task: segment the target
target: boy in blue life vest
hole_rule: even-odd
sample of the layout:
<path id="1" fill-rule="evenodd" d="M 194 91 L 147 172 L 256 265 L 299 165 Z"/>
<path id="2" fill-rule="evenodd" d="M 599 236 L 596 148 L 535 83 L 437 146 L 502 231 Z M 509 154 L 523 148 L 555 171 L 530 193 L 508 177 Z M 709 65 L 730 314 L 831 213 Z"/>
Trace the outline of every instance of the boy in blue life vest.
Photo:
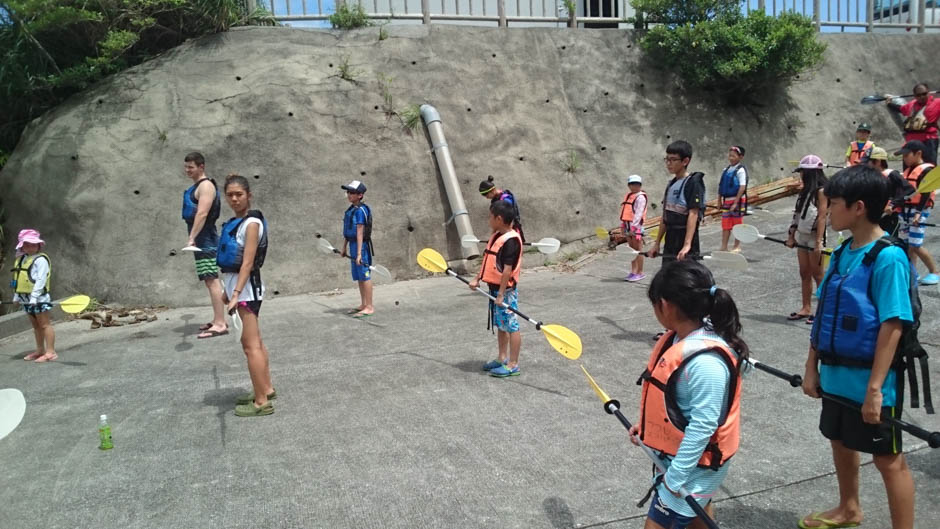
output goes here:
<path id="1" fill-rule="evenodd" d="M 870 156 L 875 145 L 870 139 L 871 133 L 871 125 L 863 121 L 857 128 L 856 135 L 856 141 L 851 142 L 847 149 L 845 157 L 845 163 L 846 167 L 864 164 Z"/>
<path id="2" fill-rule="evenodd" d="M 730 146 L 728 153 L 729 165 L 723 170 L 719 184 L 719 202 L 721 210 L 722 226 L 722 234 L 721 251 L 728 251 L 728 244 L 734 226 L 742 223 L 747 210 L 747 169 L 742 161 L 746 150 L 740 146 Z M 736 240 L 733 247 L 734 252 L 740 252 L 740 241 Z"/>
<path id="3" fill-rule="evenodd" d="M 487 284 L 490 295 L 496 298 L 495 304 L 492 300 L 489 305 L 491 316 L 489 323 L 497 329 L 498 347 L 498 359 L 483 364 L 483 369 L 492 376 L 502 378 L 520 375 L 518 362 L 521 345 L 521 335 L 517 318 L 513 312 L 501 305 L 505 304 L 514 309 L 518 309 L 518 296 L 517 289 L 522 263 L 522 238 L 513 228 L 514 210 L 511 203 L 501 200 L 490 205 L 489 223 L 493 232 L 487 244 L 479 272 L 469 284 L 471 290 L 476 290 L 482 280 Z"/>
<path id="4" fill-rule="evenodd" d="M 689 174 L 688 169 L 692 156 L 692 147 L 688 142 L 680 140 L 667 145 L 664 161 L 667 170 L 673 177 L 667 185 L 663 203 L 663 229 L 659 230 L 656 241 L 648 253 L 649 257 L 653 258 L 662 253 L 663 266 L 672 261 L 698 256 L 700 252 L 699 237 L 699 226 L 704 212 L 705 194 L 704 174 L 700 172 Z M 661 253 L 660 246 L 665 237 L 665 243 Z"/>
<path id="5" fill-rule="evenodd" d="M 861 412 L 823 399 L 819 430 L 830 441 L 839 487 L 840 504 L 833 509 L 809 514 L 798 522 L 800 528 L 852 527 L 862 521 L 863 514 L 859 501 L 859 452 L 872 454 L 875 466 L 881 474 L 886 488 L 893 529 L 914 529 L 914 482 L 902 451 L 901 429 L 880 422 L 882 416 L 897 417 L 901 416 L 903 380 L 898 353 L 903 334 L 914 330 L 916 287 L 902 240 L 888 238 L 878 224 L 889 197 L 886 179 L 875 169 L 862 164 L 839 171 L 823 188 L 830 203 L 829 212 L 832 229 L 851 231 L 852 236 L 833 253 L 829 267 L 817 293 L 819 299 L 803 381 L 803 392 L 814 398 L 820 398 L 820 390 L 861 404 Z"/>
<path id="6" fill-rule="evenodd" d="M 347 312 L 355 318 L 363 318 L 374 314 L 373 299 L 373 290 L 370 266 L 372 262 L 373 249 L 371 240 L 372 224 L 373 220 L 371 210 L 363 201 L 366 186 L 357 179 L 340 187 L 346 191 L 348 200 L 351 204 L 344 214 L 343 234 L 344 240 L 341 256 L 345 257 L 349 255 L 355 257 L 351 262 L 351 272 L 353 280 L 358 282 L 361 299 L 360 306 Z M 347 254 L 347 245 L 349 250 Z"/>

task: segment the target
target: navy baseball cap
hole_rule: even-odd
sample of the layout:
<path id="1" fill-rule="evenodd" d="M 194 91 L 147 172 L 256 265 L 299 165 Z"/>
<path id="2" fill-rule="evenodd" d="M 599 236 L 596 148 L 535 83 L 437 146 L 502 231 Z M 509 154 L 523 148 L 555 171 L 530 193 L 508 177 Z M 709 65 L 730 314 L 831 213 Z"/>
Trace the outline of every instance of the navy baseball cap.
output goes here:
<path id="1" fill-rule="evenodd" d="M 923 142 L 916 140 L 911 140 L 904 144 L 902 148 L 894 153 L 896 155 L 902 155 L 910 152 L 914 152 L 918 151 L 925 152 L 927 151 L 927 147 Z"/>
<path id="2" fill-rule="evenodd" d="M 349 192 L 357 193 L 362 194 L 366 192 L 366 186 L 361 181 L 355 180 L 347 184 L 340 187 Z"/>

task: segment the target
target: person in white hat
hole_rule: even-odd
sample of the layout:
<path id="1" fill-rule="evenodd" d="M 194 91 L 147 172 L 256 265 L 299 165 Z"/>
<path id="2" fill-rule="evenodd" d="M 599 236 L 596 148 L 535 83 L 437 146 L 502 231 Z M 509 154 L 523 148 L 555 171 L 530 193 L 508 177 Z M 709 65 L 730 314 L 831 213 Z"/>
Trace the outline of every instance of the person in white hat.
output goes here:
<path id="1" fill-rule="evenodd" d="M 39 232 L 33 229 L 23 229 L 18 233 L 17 256 L 13 264 L 11 286 L 14 292 L 13 301 L 23 306 L 33 328 L 36 344 L 36 350 L 26 355 L 23 360 L 40 363 L 49 362 L 58 358 L 55 348 L 55 333 L 49 317 L 52 307 L 50 291 L 51 269 L 51 260 L 42 250 L 45 244 Z"/>
<path id="2" fill-rule="evenodd" d="M 340 187 L 346 191 L 350 205 L 344 215 L 343 233 L 344 241 L 341 253 L 344 257 L 348 255 L 353 257 L 351 264 L 351 273 L 353 280 L 358 283 L 361 299 L 360 305 L 354 309 L 347 311 L 355 318 L 363 318 L 371 316 L 374 312 L 373 299 L 373 290 L 370 267 L 372 263 L 373 249 L 371 237 L 373 219 L 371 209 L 363 201 L 366 185 L 357 179 Z"/>
<path id="3" fill-rule="evenodd" d="M 629 189 L 621 205 L 621 232 L 627 239 L 628 244 L 633 250 L 642 251 L 643 237 L 643 227 L 646 217 L 648 200 L 645 192 L 641 190 L 642 186 L 642 177 L 635 174 L 629 176 L 627 181 Z M 643 256 L 639 255 L 631 264 L 631 272 L 624 281 L 633 282 L 646 278 L 643 272 Z"/>
<path id="4" fill-rule="evenodd" d="M 828 181 L 823 171 L 825 165 L 820 157 L 812 153 L 803 157 L 795 171 L 801 175 L 802 187 L 797 199 L 786 245 L 791 248 L 799 245 L 811 247 L 812 251 L 800 248 L 797 252 L 801 282 L 802 306 L 798 311 L 790 313 L 787 319 L 793 321 L 807 319 L 806 324 L 812 324 L 814 319 L 812 305 L 813 281 L 817 289 L 822 280 L 823 274 L 821 258 L 826 242 L 826 229 L 828 217 L 828 201 L 823 192 L 823 188 Z"/>

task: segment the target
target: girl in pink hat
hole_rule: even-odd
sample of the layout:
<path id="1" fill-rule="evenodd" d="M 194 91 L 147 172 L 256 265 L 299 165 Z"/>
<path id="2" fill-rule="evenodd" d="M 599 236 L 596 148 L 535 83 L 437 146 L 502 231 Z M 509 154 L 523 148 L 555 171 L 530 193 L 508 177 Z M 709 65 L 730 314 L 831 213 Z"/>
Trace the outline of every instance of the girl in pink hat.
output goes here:
<path id="1" fill-rule="evenodd" d="M 25 356 L 24 360 L 40 363 L 49 362 L 59 358 L 54 349 L 55 333 L 49 317 L 52 308 L 50 292 L 51 262 L 48 256 L 41 251 L 45 244 L 38 231 L 31 229 L 23 229 L 18 233 L 17 255 L 12 270 L 11 288 L 14 292 L 13 301 L 22 305 L 29 318 L 33 328 L 36 342 L 36 351 Z"/>
<path id="2" fill-rule="evenodd" d="M 813 249 L 798 248 L 797 253 L 801 283 L 801 308 L 786 318 L 792 321 L 806 319 L 806 324 L 812 324 L 814 319 L 811 303 L 814 282 L 817 289 L 822 279 L 823 271 L 821 259 L 822 251 L 826 244 L 826 233 L 828 218 L 828 201 L 823 192 L 823 187 L 828 181 L 823 171 L 824 163 L 818 155 L 809 154 L 802 158 L 796 171 L 801 175 L 801 190 L 797 199 L 786 245 L 791 248 L 798 245 Z"/>

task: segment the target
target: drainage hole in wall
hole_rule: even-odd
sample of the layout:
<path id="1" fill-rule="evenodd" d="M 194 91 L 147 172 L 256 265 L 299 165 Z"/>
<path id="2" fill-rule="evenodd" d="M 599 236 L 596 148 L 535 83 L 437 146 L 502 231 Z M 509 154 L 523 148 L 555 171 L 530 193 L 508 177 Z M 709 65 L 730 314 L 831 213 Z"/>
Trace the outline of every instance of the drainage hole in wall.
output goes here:
<path id="1" fill-rule="evenodd" d="M 411 61 L 412 66 L 413 65 L 416 65 L 416 61 Z"/>
<path id="2" fill-rule="evenodd" d="M 731 132 L 732 131 L 732 127 L 729 127 L 728 130 L 728 132 Z"/>
<path id="3" fill-rule="evenodd" d="M 73 161 L 78 159 L 78 155 L 76 154 L 70 156 L 71 160 L 73 160 Z"/>
<path id="4" fill-rule="evenodd" d="M 472 110 L 472 109 L 468 107 L 467 110 L 467 112 L 471 112 Z"/>
<path id="5" fill-rule="evenodd" d="M 274 290 L 274 295 L 278 295 L 280 294 L 279 290 Z"/>
<path id="6" fill-rule="evenodd" d="M 407 227 L 407 231 L 409 232 L 413 232 L 414 231 L 414 227 L 410 225 Z"/>
<path id="7" fill-rule="evenodd" d="M 525 161 L 525 157 L 524 156 L 520 156 L 519 159 L 519 161 Z"/>
<path id="8" fill-rule="evenodd" d="M 493 56 L 491 57 L 496 58 L 496 54 L 495 53 L 491 55 Z"/>
<path id="9" fill-rule="evenodd" d="M 841 79 L 840 78 L 836 78 L 836 82 L 839 83 L 841 82 Z"/>
<path id="10" fill-rule="evenodd" d="M 606 151 L 606 146 L 601 146 L 601 150 L 600 148 L 601 151 Z"/>
<path id="11" fill-rule="evenodd" d="M 240 81 L 243 79 L 239 76 L 237 76 L 235 77 L 236 81 Z"/>
<path id="12" fill-rule="evenodd" d="M 139 195 L 140 193 L 140 191 L 139 190 L 135 190 L 132 192 L 136 195 Z"/>
<path id="13" fill-rule="evenodd" d="M 288 116 L 291 117 L 293 117 L 293 112 L 288 112 Z"/>
<path id="14" fill-rule="evenodd" d="M 566 46 L 561 46 L 561 49 L 564 50 L 566 49 Z"/>
<path id="15" fill-rule="evenodd" d="M 360 175 L 363 176 L 367 175 L 366 174 L 366 171 L 360 171 Z"/>
<path id="16" fill-rule="evenodd" d="M 577 209 L 575 212 L 575 215 L 579 215 L 580 213 L 579 209 L 578 211 Z"/>
<path id="17" fill-rule="evenodd" d="M 256 174 L 252 176 L 254 177 L 253 178 L 257 180 L 258 179 L 260 179 L 260 175 Z"/>
<path id="18" fill-rule="evenodd" d="M 550 99 L 547 99 L 546 98 L 545 103 L 550 103 Z"/>
<path id="19" fill-rule="evenodd" d="M 643 88 L 645 87 L 645 83 L 640 83 L 639 86 L 639 88 Z"/>
<path id="20" fill-rule="evenodd" d="M 817 112 L 815 114 L 817 117 L 821 115 L 819 114 L 821 113 Z"/>
<path id="21" fill-rule="evenodd" d="M 331 62 L 328 66 L 329 68 L 333 68 L 333 64 Z"/>
<path id="22" fill-rule="evenodd" d="M 103 99 L 98 99 L 97 102 L 98 105 L 103 104 Z"/>
<path id="23" fill-rule="evenodd" d="M 671 135 L 666 135 L 666 139 L 670 139 L 671 137 Z"/>
<path id="24" fill-rule="evenodd" d="M 605 96 L 607 96 L 610 94 L 608 93 L 610 92 L 607 91 L 603 92 L 604 97 Z"/>
<path id="25" fill-rule="evenodd" d="M 320 238 L 322 237 L 321 233 L 316 233 L 315 236 L 316 238 Z"/>
<path id="26" fill-rule="evenodd" d="M 377 106 L 376 104 L 374 107 L 375 110 L 378 110 L 379 108 L 378 104 Z"/>

